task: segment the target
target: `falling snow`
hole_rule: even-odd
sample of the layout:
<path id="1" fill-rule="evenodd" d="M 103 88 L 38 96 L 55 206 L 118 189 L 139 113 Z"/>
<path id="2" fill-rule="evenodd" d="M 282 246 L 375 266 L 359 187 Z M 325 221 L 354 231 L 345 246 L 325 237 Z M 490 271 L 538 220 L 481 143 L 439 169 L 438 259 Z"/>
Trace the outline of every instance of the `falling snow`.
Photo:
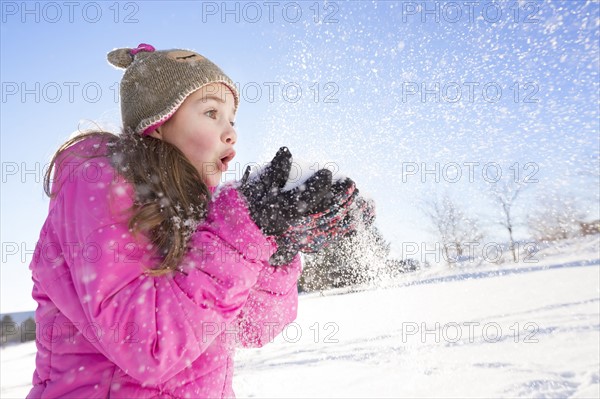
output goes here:
<path id="1" fill-rule="evenodd" d="M 504 179 L 515 178 L 515 172 L 509 168 L 518 162 L 522 180 L 525 163 L 536 164 L 538 181 L 524 196 L 528 202 L 570 191 L 581 207 L 593 207 L 598 198 L 589 187 L 599 183 L 582 175 L 581 171 L 597 166 L 599 154 L 599 57 L 598 2 L 499 2 L 503 17 L 496 21 L 491 11 L 485 14 L 481 2 L 471 13 L 478 17 L 470 21 L 464 8 L 462 20 L 452 23 L 452 16 L 440 14 L 438 23 L 431 14 L 423 23 L 421 13 L 407 13 L 407 2 L 337 2 L 336 23 L 284 25 L 275 45 L 287 55 L 272 64 L 272 73 L 282 82 L 297 82 L 304 90 L 299 102 L 281 101 L 272 104 L 267 123 L 264 157 L 268 158 L 283 143 L 294 153 L 313 162 L 334 160 L 339 171 L 353 178 L 374 197 L 385 198 L 379 223 L 385 235 L 398 238 L 392 245 L 398 250 L 401 242 L 415 240 L 414 226 L 423 226 L 419 204 L 424 199 L 450 192 L 474 212 L 490 219 L 490 204 L 486 194 L 489 185 L 480 171 L 472 183 L 464 178 L 455 183 L 441 177 L 419 173 L 402 181 L 405 165 L 415 163 L 429 168 L 455 163 L 475 162 L 483 165 L 492 162 L 501 166 Z M 431 236 L 422 230 L 415 233 L 420 240 L 431 240 Z M 527 233 L 521 226 L 519 233 L 523 238 Z"/>

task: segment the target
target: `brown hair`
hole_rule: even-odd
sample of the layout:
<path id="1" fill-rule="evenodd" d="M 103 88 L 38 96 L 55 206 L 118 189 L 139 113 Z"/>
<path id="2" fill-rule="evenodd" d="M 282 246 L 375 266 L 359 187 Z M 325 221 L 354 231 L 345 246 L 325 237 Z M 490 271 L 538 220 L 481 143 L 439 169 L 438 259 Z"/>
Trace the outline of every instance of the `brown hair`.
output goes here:
<path id="1" fill-rule="evenodd" d="M 99 130 L 84 132 L 66 141 L 54 154 L 44 178 L 44 189 L 47 195 L 51 197 L 56 194 L 57 190 L 52 191 L 51 184 L 52 172 L 61 153 L 75 144 L 92 137 L 100 138 L 108 144 L 106 152 L 100 151 L 90 157 L 108 157 L 115 170 L 134 186 L 135 196 L 132 212 L 128 225 L 133 232 L 146 234 L 162 256 L 162 263 L 157 267 L 146 272 L 151 275 L 162 275 L 178 269 L 178 265 L 186 250 L 188 241 L 196 226 L 204 218 L 210 193 L 201 176 L 195 168 L 176 147 L 160 139 L 125 131 L 119 135 Z"/>

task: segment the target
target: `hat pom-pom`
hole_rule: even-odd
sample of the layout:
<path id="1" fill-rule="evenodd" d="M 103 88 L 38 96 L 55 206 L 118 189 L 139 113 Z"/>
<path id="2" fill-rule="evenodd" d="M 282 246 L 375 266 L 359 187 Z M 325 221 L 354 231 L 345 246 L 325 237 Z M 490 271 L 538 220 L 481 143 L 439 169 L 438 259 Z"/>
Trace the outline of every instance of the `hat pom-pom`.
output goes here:
<path id="1" fill-rule="evenodd" d="M 134 58 L 131 53 L 131 48 L 118 48 L 120 49 L 115 49 L 108 53 L 107 58 L 110 64 L 118 68 L 125 69 L 133 62 Z"/>

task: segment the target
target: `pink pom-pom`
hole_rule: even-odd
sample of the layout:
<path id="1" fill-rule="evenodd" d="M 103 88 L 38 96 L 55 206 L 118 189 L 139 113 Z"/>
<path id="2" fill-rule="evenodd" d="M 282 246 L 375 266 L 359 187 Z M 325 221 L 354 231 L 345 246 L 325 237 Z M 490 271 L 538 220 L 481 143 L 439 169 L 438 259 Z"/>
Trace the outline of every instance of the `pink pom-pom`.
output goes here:
<path id="1" fill-rule="evenodd" d="M 153 52 L 156 50 L 155 49 L 152 45 L 144 43 L 140 43 L 137 48 L 133 49 L 130 50 L 130 54 L 133 55 L 134 55 L 141 51 Z"/>

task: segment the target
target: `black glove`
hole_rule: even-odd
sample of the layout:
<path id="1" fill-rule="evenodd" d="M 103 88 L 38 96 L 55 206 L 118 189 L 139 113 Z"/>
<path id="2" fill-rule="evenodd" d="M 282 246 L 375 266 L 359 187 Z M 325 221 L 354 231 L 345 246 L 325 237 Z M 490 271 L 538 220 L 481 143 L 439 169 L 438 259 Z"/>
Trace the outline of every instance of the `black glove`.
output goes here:
<path id="1" fill-rule="evenodd" d="M 331 171 L 324 169 L 318 171 L 303 184 L 294 189 L 286 191 L 282 190 L 288 180 L 292 163 L 292 155 L 286 147 L 281 147 L 269 165 L 250 177 L 250 168 L 248 167 L 241 181 L 239 190 L 245 196 L 252 219 L 265 235 L 277 236 L 284 232 L 295 222 L 316 209 L 330 193 L 332 182 L 332 175 Z"/>
<path id="2" fill-rule="evenodd" d="M 373 223 L 375 216 L 375 210 L 374 203 L 359 196 L 354 182 L 350 179 L 346 179 L 332 184 L 331 196 L 319 206 L 319 212 L 307 215 L 302 218 L 276 239 L 278 246 L 277 252 L 270 258 L 269 263 L 274 266 L 278 266 L 288 264 L 295 257 L 298 252 L 309 253 L 314 253 L 318 252 L 344 237 L 354 235 L 358 229 L 368 227 Z"/>

